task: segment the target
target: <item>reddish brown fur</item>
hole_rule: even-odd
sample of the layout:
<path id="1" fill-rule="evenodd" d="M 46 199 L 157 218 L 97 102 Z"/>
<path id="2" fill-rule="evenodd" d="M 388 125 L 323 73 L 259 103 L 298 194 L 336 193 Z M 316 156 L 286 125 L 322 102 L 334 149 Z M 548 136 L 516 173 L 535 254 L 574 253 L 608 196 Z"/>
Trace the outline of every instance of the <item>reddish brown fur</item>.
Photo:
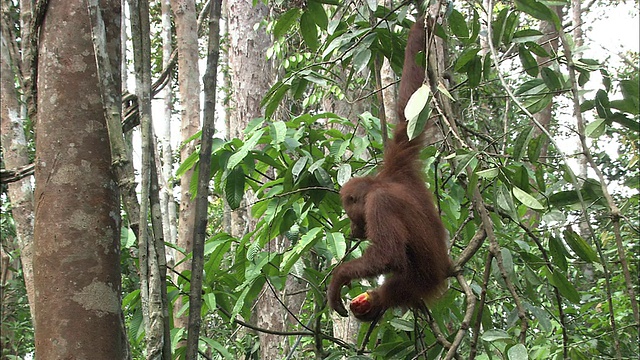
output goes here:
<path id="1" fill-rule="evenodd" d="M 373 309 L 365 314 L 354 314 L 361 320 L 370 321 L 378 317 L 389 307 L 415 305 L 424 299 L 429 299 L 440 295 L 448 276 L 451 263 L 447 250 L 445 230 L 433 202 L 431 194 L 425 186 L 419 153 L 424 144 L 424 135 L 409 141 L 406 131 L 407 122 L 404 116 L 404 109 L 410 96 L 420 87 L 424 80 L 424 68 L 414 61 L 418 52 L 423 51 L 425 44 L 424 20 L 420 19 L 410 30 L 403 68 L 398 103 L 398 113 L 400 121 L 394 132 L 394 137 L 385 150 L 383 169 L 375 176 L 352 179 L 344 185 L 340 193 L 344 208 L 351 221 L 351 236 L 358 238 L 365 238 L 372 241 L 362 257 L 342 264 L 335 269 L 328 291 L 329 305 L 341 315 L 346 316 L 347 312 L 341 300 L 341 288 L 355 279 L 377 276 L 381 274 L 391 274 L 379 288 L 370 291 Z"/>

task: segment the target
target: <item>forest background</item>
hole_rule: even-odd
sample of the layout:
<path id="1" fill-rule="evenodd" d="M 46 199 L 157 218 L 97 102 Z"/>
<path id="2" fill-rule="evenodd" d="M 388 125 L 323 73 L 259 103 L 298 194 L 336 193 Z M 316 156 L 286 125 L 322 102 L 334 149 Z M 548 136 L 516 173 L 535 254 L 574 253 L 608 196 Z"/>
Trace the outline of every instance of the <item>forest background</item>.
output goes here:
<path id="1" fill-rule="evenodd" d="M 627 37 L 638 37 L 638 4 L 615 1 L 480 1 L 419 3 L 384 1 L 272 1 L 2 0 L 1 55 L 2 168 L 1 173 L 1 359 L 309 359 L 638 359 L 638 305 L 639 201 L 638 135 L 640 131 L 638 47 L 616 48 L 593 40 L 603 36 L 592 20 L 630 8 Z M 375 326 L 336 316 L 326 307 L 325 290 L 335 264 L 360 256 L 367 243 L 353 240 L 336 191 L 350 178 L 376 172 L 389 128 L 395 123 L 396 87 L 401 73 L 408 28 L 423 10 L 437 20 L 429 38 L 429 52 L 420 56 L 430 69 L 428 85 L 407 111 L 419 114 L 411 125 L 420 130 L 427 120 L 436 124 L 423 153 L 425 176 L 450 236 L 450 253 L 457 270 L 443 299 L 423 309 L 392 309 Z M 369 279 L 353 284 L 344 298 L 352 298 L 384 279 Z"/>

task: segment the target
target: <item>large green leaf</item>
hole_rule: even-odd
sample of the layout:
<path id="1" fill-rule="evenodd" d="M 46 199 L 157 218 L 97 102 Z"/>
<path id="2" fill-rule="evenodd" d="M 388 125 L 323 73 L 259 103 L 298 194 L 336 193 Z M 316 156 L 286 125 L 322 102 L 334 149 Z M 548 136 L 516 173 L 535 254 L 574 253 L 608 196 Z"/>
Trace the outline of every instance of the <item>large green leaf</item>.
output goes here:
<path id="1" fill-rule="evenodd" d="M 522 44 L 518 46 L 518 51 L 519 57 L 524 69 L 527 74 L 533 77 L 537 77 L 539 70 L 537 62 L 531 53 L 526 47 L 526 46 Z"/>
<path id="2" fill-rule="evenodd" d="M 513 156 L 515 161 L 520 161 L 524 155 L 530 142 L 534 132 L 534 126 L 528 126 L 520 132 L 516 138 L 514 145 Z"/>
<path id="3" fill-rule="evenodd" d="M 275 25 L 273 29 L 273 35 L 276 40 L 286 35 L 293 26 L 296 23 L 300 16 L 300 9 L 296 8 L 292 8 L 294 9 L 289 10 L 280 16 Z"/>
<path id="4" fill-rule="evenodd" d="M 313 18 L 312 14 L 308 12 L 304 12 L 300 18 L 300 31 L 306 45 L 313 51 L 317 50 L 319 47 L 319 41 L 317 27 L 316 23 Z"/>
<path id="5" fill-rule="evenodd" d="M 519 188 L 517 187 L 513 187 L 513 193 L 514 197 L 520 201 L 524 205 L 534 210 L 544 210 L 545 206 L 540 203 L 536 198 Z"/>
<path id="6" fill-rule="evenodd" d="M 245 175 L 241 165 L 231 170 L 225 180 L 225 197 L 231 209 L 236 209 L 239 207 L 245 191 Z"/>
<path id="7" fill-rule="evenodd" d="M 557 14 L 551 10 L 548 6 L 543 3 L 536 0 L 515 0 L 516 7 L 517 9 L 526 13 L 539 20 L 546 21 L 553 23 L 556 29 L 557 30 L 562 31 L 560 20 Z"/>
<path id="8" fill-rule="evenodd" d="M 469 41 L 469 29 L 467 25 L 466 21 L 463 15 L 457 10 L 453 9 L 449 17 L 449 24 L 451 31 L 461 42 L 466 43 Z"/>
<path id="9" fill-rule="evenodd" d="M 295 263 L 300 258 L 301 254 L 308 252 L 311 247 L 319 240 L 319 234 L 322 229 L 318 227 L 312 229 L 307 232 L 293 248 L 285 253 L 283 259 L 283 265 L 281 269 L 281 273 L 285 275 L 288 274 L 291 268 Z"/>
<path id="10" fill-rule="evenodd" d="M 578 304 L 580 301 L 580 296 L 574 285 L 570 283 L 567 279 L 564 274 L 559 271 L 555 271 L 551 272 L 546 269 L 544 269 L 547 275 L 548 280 L 552 285 L 558 289 L 562 296 L 563 296 L 574 304 Z"/>
<path id="11" fill-rule="evenodd" d="M 582 260 L 590 263 L 599 261 L 597 254 L 593 248 L 578 234 L 570 229 L 566 229 L 563 233 L 565 241 L 578 257 Z"/>
<path id="12" fill-rule="evenodd" d="M 264 129 L 260 129 L 252 135 L 250 139 L 245 142 L 235 153 L 230 156 L 227 163 L 227 169 L 233 169 L 237 167 L 245 158 L 249 153 L 249 151 L 253 150 L 259 141 L 264 132 Z"/>

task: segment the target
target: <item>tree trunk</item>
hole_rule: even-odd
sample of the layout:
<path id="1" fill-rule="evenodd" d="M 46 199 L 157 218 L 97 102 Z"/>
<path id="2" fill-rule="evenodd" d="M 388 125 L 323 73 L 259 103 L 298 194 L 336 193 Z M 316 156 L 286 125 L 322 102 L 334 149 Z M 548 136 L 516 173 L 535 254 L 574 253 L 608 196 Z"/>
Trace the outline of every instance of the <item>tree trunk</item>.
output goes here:
<path id="1" fill-rule="evenodd" d="M 227 2 L 227 13 L 230 41 L 229 52 L 230 80 L 233 102 L 230 112 L 229 134 L 231 138 L 243 138 L 243 131 L 249 121 L 263 115 L 260 105 L 260 101 L 269 89 L 272 80 L 270 76 L 273 72 L 271 61 L 266 60 L 266 50 L 273 42 L 263 27 L 255 28 L 256 24 L 259 24 L 268 17 L 269 9 L 261 3 L 253 7 L 251 1 L 233 0 Z M 256 309 L 256 321 L 258 327 L 278 331 L 285 330 L 290 322 L 282 302 L 291 304 L 293 313 L 299 312 L 299 299 L 285 299 L 284 294 L 295 291 L 290 289 L 302 286 L 296 281 L 288 281 L 285 291 L 281 292 L 266 284 L 257 300 Z M 232 213 L 231 220 L 232 235 L 239 237 L 244 236 L 248 230 L 255 228 L 255 220 L 250 218 L 250 206 L 253 202 L 253 192 L 247 192 L 241 207 Z M 261 332 L 258 334 L 260 341 L 260 359 L 278 359 L 287 351 L 288 343 L 285 337 Z M 273 252 L 280 252 L 289 241 L 278 238 L 266 245 Z"/>
<path id="2" fill-rule="evenodd" d="M 13 39 L 6 39 L 4 34 L 2 34 L 0 50 L 0 99 L 1 137 L 3 149 L 3 157 L 5 168 L 10 169 L 16 169 L 30 164 L 27 146 L 27 141 L 24 130 L 24 122 L 17 91 L 15 87 L 15 73 L 13 68 L 19 59 L 12 59 L 6 45 Z M 20 256 L 27 295 L 32 316 L 34 315 L 34 301 L 33 268 L 32 264 L 33 256 L 33 232 L 34 220 L 33 189 L 31 183 L 32 178 L 30 176 L 8 184 L 8 194 L 11 204 L 11 210 L 15 225 Z"/>
<path id="3" fill-rule="evenodd" d="M 174 199 L 173 186 L 169 181 L 173 174 L 173 163 L 171 139 L 171 122 L 173 107 L 173 100 L 172 79 L 170 76 L 162 93 L 164 98 L 164 118 L 160 136 L 161 156 L 162 161 L 161 174 L 158 175 L 160 179 L 160 199 L 163 212 L 162 217 L 164 236 L 165 240 L 175 245 L 177 234 L 177 218 L 176 205 Z M 173 49 L 171 40 L 172 34 L 170 0 L 162 0 L 161 6 L 162 12 L 162 35 L 163 43 L 162 47 L 163 61 L 163 70 L 169 66 Z M 172 266 L 174 265 L 175 253 L 173 249 L 167 248 L 167 262 Z"/>
<path id="4" fill-rule="evenodd" d="M 36 358 L 40 360 L 53 359 L 124 359 L 128 355 L 121 315 L 119 253 L 120 231 L 120 210 L 117 185 L 111 167 L 110 147 L 97 73 L 86 1 L 76 0 L 50 0 L 41 32 L 40 52 L 38 62 L 38 115 L 36 142 L 36 206 L 34 236 L 34 282 L 36 291 L 35 316 L 37 325 L 35 331 Z M 102 5 L 113 70 L 119 69 L 120 43 L 120 0 L 103 0 Z M 114 74 L 114 79 L 120 79 L 119 74 Z"/>
<path id="5" fill-rule="evenodd" d="M 197 16 L 194 0 L 171 0 L 171 6 L 175 17 L 178 58 L 178 76 L 181 110 L 181 138 L 184 142 L 199 130 L 200 118 L 200 90 L 198 62 L 198 47 Z M 177 246 L 185 250 L 187 254 L 192 251 L 193 244 L 195 205 L 191 198 L 190 184 L 193 176 L 193 170 L 189 170 L 180 179 L 181 195 L 177 241 Z M 185 259 L 182 255 L 177 253 L 176 270 L 181 273 L 187 270 L 191 270 L 191 261 Z M 181 163 L 195 151 L 195 142 L 192 141 L 184 145 L 180 153 Z M 188 317 L 183 314 L 174 318 L 175 327 L 186 329 L 188 325 Z M 174 306 L 176 312 L 182 308 L 183 304 L 179 297 Z"/>

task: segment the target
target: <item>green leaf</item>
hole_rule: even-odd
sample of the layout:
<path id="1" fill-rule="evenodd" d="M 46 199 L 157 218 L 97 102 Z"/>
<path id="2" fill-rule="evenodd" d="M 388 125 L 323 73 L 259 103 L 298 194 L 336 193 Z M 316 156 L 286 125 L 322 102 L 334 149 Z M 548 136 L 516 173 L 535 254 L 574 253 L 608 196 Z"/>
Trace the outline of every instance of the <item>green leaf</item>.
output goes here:
<path id="1" fill-rule="evenodd" d="M 121 248 L 125 249 L 134 246 L 136 239 L 134 232 L 128 227 L 123 226 L 122 228 L 121 226 L 121 234 L 120 238 Z"/>
<path id="2" fill-rule="evenodd" d="M 560 78 L 555 71 L 548 67 L 543 67 L 541 70 L 541 77 L 545 83 L 548 88 L 553 91 L 561 90 L 562 84 Z"/>
<path id="3" fill-rule="evenodd" d="M 340 260 L 345 256 L 346 252 L 346 241 L 343 233 L 337 232 L 327 232 L 326 236 L 327 242 L 327 246 L 336 260 Z"/>
<path id="4" fill-rule="evenodd" d="M 293 208 L 287 208 L 282 216 L 281 215 L 282 221 L 278 230 L 279 234 L 283 234 L 287 232 L 296 224 L 297 218 L 298 217 L 296 213 Z"/>
<path id="5" fill-rule="evenodd" d="M 529 50 L 530 51 L 534 54 L 538 56 L 544 58 L 548 58 L 552 56 L 540 45 L 534 42 L 526 42 L 526 45 Z"/>
<path id="6" fill-rule="evenodd" d="M 272 86 L 268 93 L 261 102 L 260 105 L 265 107 L 265 117 L 271 117 L 279 105 L 282 99 L 286 93 L 290 88 L 290 84 L 286 84 L 279 82 Z"/>
<path id="7" fill-rule="evenodd" d="M 317 28 L 316 24 L 312 16 L 308 11 L 302 14 L 300 21 L 300 31 L 305 43 L 312 51 L 316 51 L 320 45 L 319 42 Z"/>
<path id="8" fill-rule="evenodd" d="M 499 175 L 499 168 L 495 167 L 493 168 L 487 169 L 476 172 L 477 175 L 482 178 L 487 179 L 493 179 Z"/>
<path id="9" fill-rule="evenodd" d="M 473 88 L 477 87 L 480 83 L 482 76 L 483 66 L 481 57 L 476 55 L 473 60 L 468 63 L 467 71 L 467 75 L 469 83 L 469 87 Z"/>
<path id="10" fill-rule="evenodd" d="M 192 169 L 198 161 L 199 159 L 199 151 L 193 151 L 183 162 L 178 168 L 176 171 L 176 178 L 178 178 L 184 175 L 187 171 Z"/>
<path id="11" fill-rule="evenodd" d="M 598 261 L 598 257 L 595 251 L 579 234 L 570 229 L 566 229 L 563 233 L 565 241 L 578 257 L 584 261 L 591 263 Z"/>
<path id="12" fill-rule="evenodd" d="M 509 9 L 508 7 L 504 7 L 498 14 L 492 24 L 492 42 L 496 48 L 498 47 L 503 36 L 504 30 Z"/>
<path id="13" fill-rule="evenodd" d="M 488 52 L 484 57 L 483 62 L 483 71 L 482 69 L 483 74 L 483 78 L 486 82 L 487 81 L 491 79 L 491 70 L 493 63 L 490 52 L 489 54 Z"/>
<path id="14" fill-rule="evenodd" d="M 235 210 L 239 207 L 245 191 L 245 177 L 244 172 L 241 166 L 238 166 L 229 173 L 225 180 L 225 197 L 231 209 Z"/>
<path id="15" fill-rule="evenodd" d="M 519 14 L 516 12 L 511 12 L 507 17 L 504 28 L 502 39 L 504 44 L 508 46 L 510 45 L 514 35 L 516 29 L 519 23 Z"/>
<path id="16" fill-rule="evenodd" d="M 493 329 L 492 330 L 488 330 L 483 333 L 481 337 L 483 341 L 489 342 L 500 341 L 504 341 L 508 343 L 512 342 L 511 336 L 505 331 L 501 330 Z"/>
<path id="17" fill-rule="evenodd" d="M 291 268 L 300 257 L 302 253 L 308 252 L 311 247 L 317 242 L 318 238 L 321 228 L 318 227 L 311 229 L 311 230 L 301 237 L 300 241 L 290 250 L 285 253 L 283 259 L 283 265 L 280 272 L 284 275 L 289 274 Z"/>
<path id="18" fill-rule="evenodd" d="M 597 138 L 604 134 L 606 129 L 607 121 L 603 119 L 597 119 L 587 124 L 585 128 L 585 133 L 588 137 L 593 138 Z"/>
<path id="19" fill-rule="evenodd" d="M 580 301 L 580 295 L 576 289 L 567 279 L 560 271 L 549 272 L 547 269 L 542 270 L 547 273 L 547 277 L 549 281 L 552 285 L 558 289 L 562 296 L 563 296 L 568 300 L 577 305 Z"/>
<path id="20" fill-rule="evenodd" d="M 551 235 L 549 239 L 549 252 L 551 256 L 554 261 L 554 264 L 562 270 L 566 272 L 568 267 L 567 259 L 574 259 L 573 255 L 569 253 L 561 239 L 555 236 Z M 556 263 L 557 260 L 560 263 Z"/>
<path id="21" fill-rule="evenodd" d="M 271 143 L 275 145 L 276 144 L 281 144 L 285 140 L 287 129 L 285 122 L 281 121 L 275 121 L 270 124 L 270 134 L 272 138 Z"/>
<path id="22" fill-rule="evenodd" d="M 534 126 L 529 126 L 520 132 L 516 138 L 514 145 L 513 156 L 515 161 L 520 161 L 524 155 L 526 150 L 533 135 L 534 131 Z"/>
<path id="23" fill-rule="evenodd" d="M 337 178 L 336 176 L 337 183 L 341 186 L 343 186 L 346 182 L 350 180 L 352 173 L 352 169 L 350 164 L 346 163 L 340 165 L 337 172 Z"/>
<path id="24" fill-rule="evenodd" d="M 236 152 L 229 157 L 227 164 L 227 169 L 233 169 L 237 167 L 248 155 L 249 151 L 253 150 L 264 133 L 264 129 L 260 129 L 253 134 L 250 139 L 245 142 Z"/>
<path id="25" fill-rule="evenodd" d="M 204 302 L 208 308 L 211 312 L 215 312 L 216 310 L 216 301 L 215 294 L 213 293 L 207 293 L 203 295 L 203 298 Z"/>
<path id="26" fill-rule="evenodd" d="M 535 59 L 529 50 L 522 44 L 518 46 L 518 52 L 520 60 L 526 73 L 534 78 L 538 75 L 539 71 L 538 65 Z"/>
<path id="27" fill-rule="evenodd" d="M 286 12 L 280 16 L 277 22 L 274 26 L 273 31 L 273 35 L 275 39 L 278 39 L 285 36 L 290 30 L 297 21 L 300 15 L 300 11 L 297 7 Z"/>
<path id="28" fill-rule="evenodd" d="M 422 111 L 426 106 L 431 96 L 431 92 L 428 85 L 424 84 L 413 93 L 408 101 L 406 106 L 404 110 L 404 114 L 407 121 L 415 120 Z"/>
<path id="29" fill-rule="evenodd" d="M 597 113 L 599 117 L 605 119 L 609 119 L 611 116 L 610 102 L 609 101 L 608 94 L 603 90 L 598 90 L 596 94 L 595 101 L 595 105 Z"/>
<path id="30" fill-rule="evenodd" d="M 476 41 L 481 28 L 478 12 L 474 9 L 473 12 L 473 17 L 471 25 L 472 25 L 471 34 L 468 42 L 466 43 L 475 43 Z"/>
<path id="31" fill-rule="evenodd" d="M 611 100 L 610 103 L 611 108 L 612 108 L 634 115 L 638 115 L 638 108 L 636 104 L 632 101 L 628 99 L 624 99 L 622 100 Z"/>
<path id="32" fill-rule="evenodd" d="M 333 187 L 333 183 L 331 177 L 328 173 L 324 168 L 318 168 L 313 172 L 314 176 L 321 186 L 328 188 Z"/>
<path id="33" fill-rule="evenodd" d="M 328 24 L 328 19 L 327 14 L 323 6 L 318 2 L 312 0 L 307 2 L 307 12 L 310 13 L 316 24 L 323 30 L 327 30 Z"/>
<path id="34" fill-rule="evenodd" d="M 538 96 L 532 96 L 525 99 L 524 104 L 528 111 L 535 114 L 545 109 L 552 103 L 553 99 L 553 94 L 543 94 Z"/>
<path id="35" fill-rule="evenodd" d="M 475 45 L 473 45 L 468 47 L 460 54 L 456 60 L 454 67 L 454 71 L 458 72 L 462 70 L 467 64 L 467 63 L 476 58 L 477 53 L 481 50 Z"/>
<path id="36" fill-rule="evenodd" d="M 634 115 L 638 115 L 640 111 L 640 78 L 637 76 L 632 79 L 626 80 L 621 80 L 619 84 L 623 95 L 624 100 L 631 103 L 630 109 L 628 112 Z"/>
<path id="37" fill-rule="evenodd" d="M 510 348 L 507 352 L 507 358 L 510 360 L 528 360 L 528 353 L 526 348 L 523 344 L 519 343 Z"/>
<path id="38" fill-rule="evenodd" d="M 547 136 L 543 134 L 541 134 L 536 137 L 531 139 L 527 148 L 527 155 L 531 163 L 536 163 L 538 160 L 542 150 L 543 145 L 546 143 Z"/>
<path id="39" fill-rule="evenodd" d="M 415 329 L 414 322 L 406 319 L 396 318 L 395 318 L 390 321 L 390 325 L 397 331 L 407 332 L 411 332 L 415 331 Z"/>
<path id="40" fill-rule="evenodd" d="M 261 117 L 256 117 L 258 118 L 251 119 L 245 128 L 243 132 L 248 135 L 252 133 L 257 129 L 261 128 L 265 121 L 265 119 Z"/>
<path id="41" fill-rule="evenodd" d="M 514 184 L 519 188 L 528 193 L 530 192 L 530 182 L 529 173 L 527 167 L 522 164 L 518 166 L 511 166 L 510 168 L 512 169 L 515 167 L 514 175 L 510 176 L 513 180 Z"/>
<path id="42" fill-rule="evenodd" d="M 550 333 L 553 329 L 552 323 L 551 323 L 548 312 L 545 310 L 532 305 L 525 302 L 525 307 L 529 310 L 538 321 L 543 331 Z"/>
<path id="43" fill-rule="evenodd" d="M 539 20 L 547 21 L 553 23 L 556 29 L 557 30 L 561 30 L 561 26 L 560 21 L 556 13 L 544 4 L 535 0 L 515 0 L 516 7 L 517 9 L 526 13 Z"/>
<path id="44" fill-rule="evenodd" d="M 236 357 L 229 352 L 225 346 L 214 340 L 201 335 L 200 340 L 204 342 L 208 345 L 215 350 L 226 359 L 236 359 Z"/>
<path id="45" fill-rule="evenodd" d="M 512 190 L 514 197 L 520 201 L 524 205 L 532 209 L 537 210 L 544 210 L 545 208 L 538 200 L 529 194 L 519 188 L 514 186 Z"/>
<path id="46" fill-rule="evenodd" d="M 497 198 L 496 200 L 498 205 L 510 215 L 513 219 L 517 219 L 518 217 L 515 205 L 513 201 L 511 194 L 505 185 L 503 185 L 498 187 L 497 194 Z"/>
<path id="47" fill-rule="evenodd" d="M 410 120 L 407 125 L 407 134 L 410 140 L 414 139 L 422 133 L 429 118 L 431 113 L 431 108 L 427 105 L 420 113 L 417 117 Z"/>
<path id="48" fill-rule="evenodd" d="M 326 160 L 325 158 L 321 158 L 313 163 L 314 164 L 311 164 L 308 170 L 311 173 L 315 172 L 315 171 L 323 166 Z"/>
<path id="49" fill-rule="evenodd" d="M 301 173 L 304 169 L 306 165 L 309 160 L 309 157 L 305 156 L 298 159 L 292 168 L 292 173 L 293 177 L 297 180 Z"/>
<path id="50" fill-rule="evenodd" d="M 363 49 L 363 50 L 356 53 L 353 59 L 353 65 L 356 71 L 357 72 L 361 72 L 368 66 L 370 58 L 371 58 L 371 50 L 367 49 Z"/>
<path id="51" fill-rule="evenodd" d="M 469 40 L 469 30 L 465 19 L 463 15 L 457 10 L 453 9 L 449 17 L 449 25 L 452 33 L 463 43 L 467 43 Z"/>
<path id="52" fill-rule="evenodd" d="M 515 43 L 520 43 L 533 42 L 537 41 L 541 38 L 543 37 L 543 33 L 538 30 L 532 29 L 525 29 L 517 31 L 516 31 L 512 40 Z"/>
<path id="53" fill-rule="evenodd" d="M 640 122 L 635 121 L 631 119 L 620 113 L 614 113 L 611 118 L 612 121 L 617 123 L 637 133 L 640 132 Z M 612 103 L 612 108 L 613 106 L 613 101 Z"/>
<path id="54" fill-rule="evenodd" d="M 329 154 L 335 158 L 337 160 L 338 160 L 346 153 L 348 148 L 351 143 L 351 141 L 347 140 L 343 140 L 337 139 L 339 140 L 334 141 L 330 148 L 329 149 Z"/>

